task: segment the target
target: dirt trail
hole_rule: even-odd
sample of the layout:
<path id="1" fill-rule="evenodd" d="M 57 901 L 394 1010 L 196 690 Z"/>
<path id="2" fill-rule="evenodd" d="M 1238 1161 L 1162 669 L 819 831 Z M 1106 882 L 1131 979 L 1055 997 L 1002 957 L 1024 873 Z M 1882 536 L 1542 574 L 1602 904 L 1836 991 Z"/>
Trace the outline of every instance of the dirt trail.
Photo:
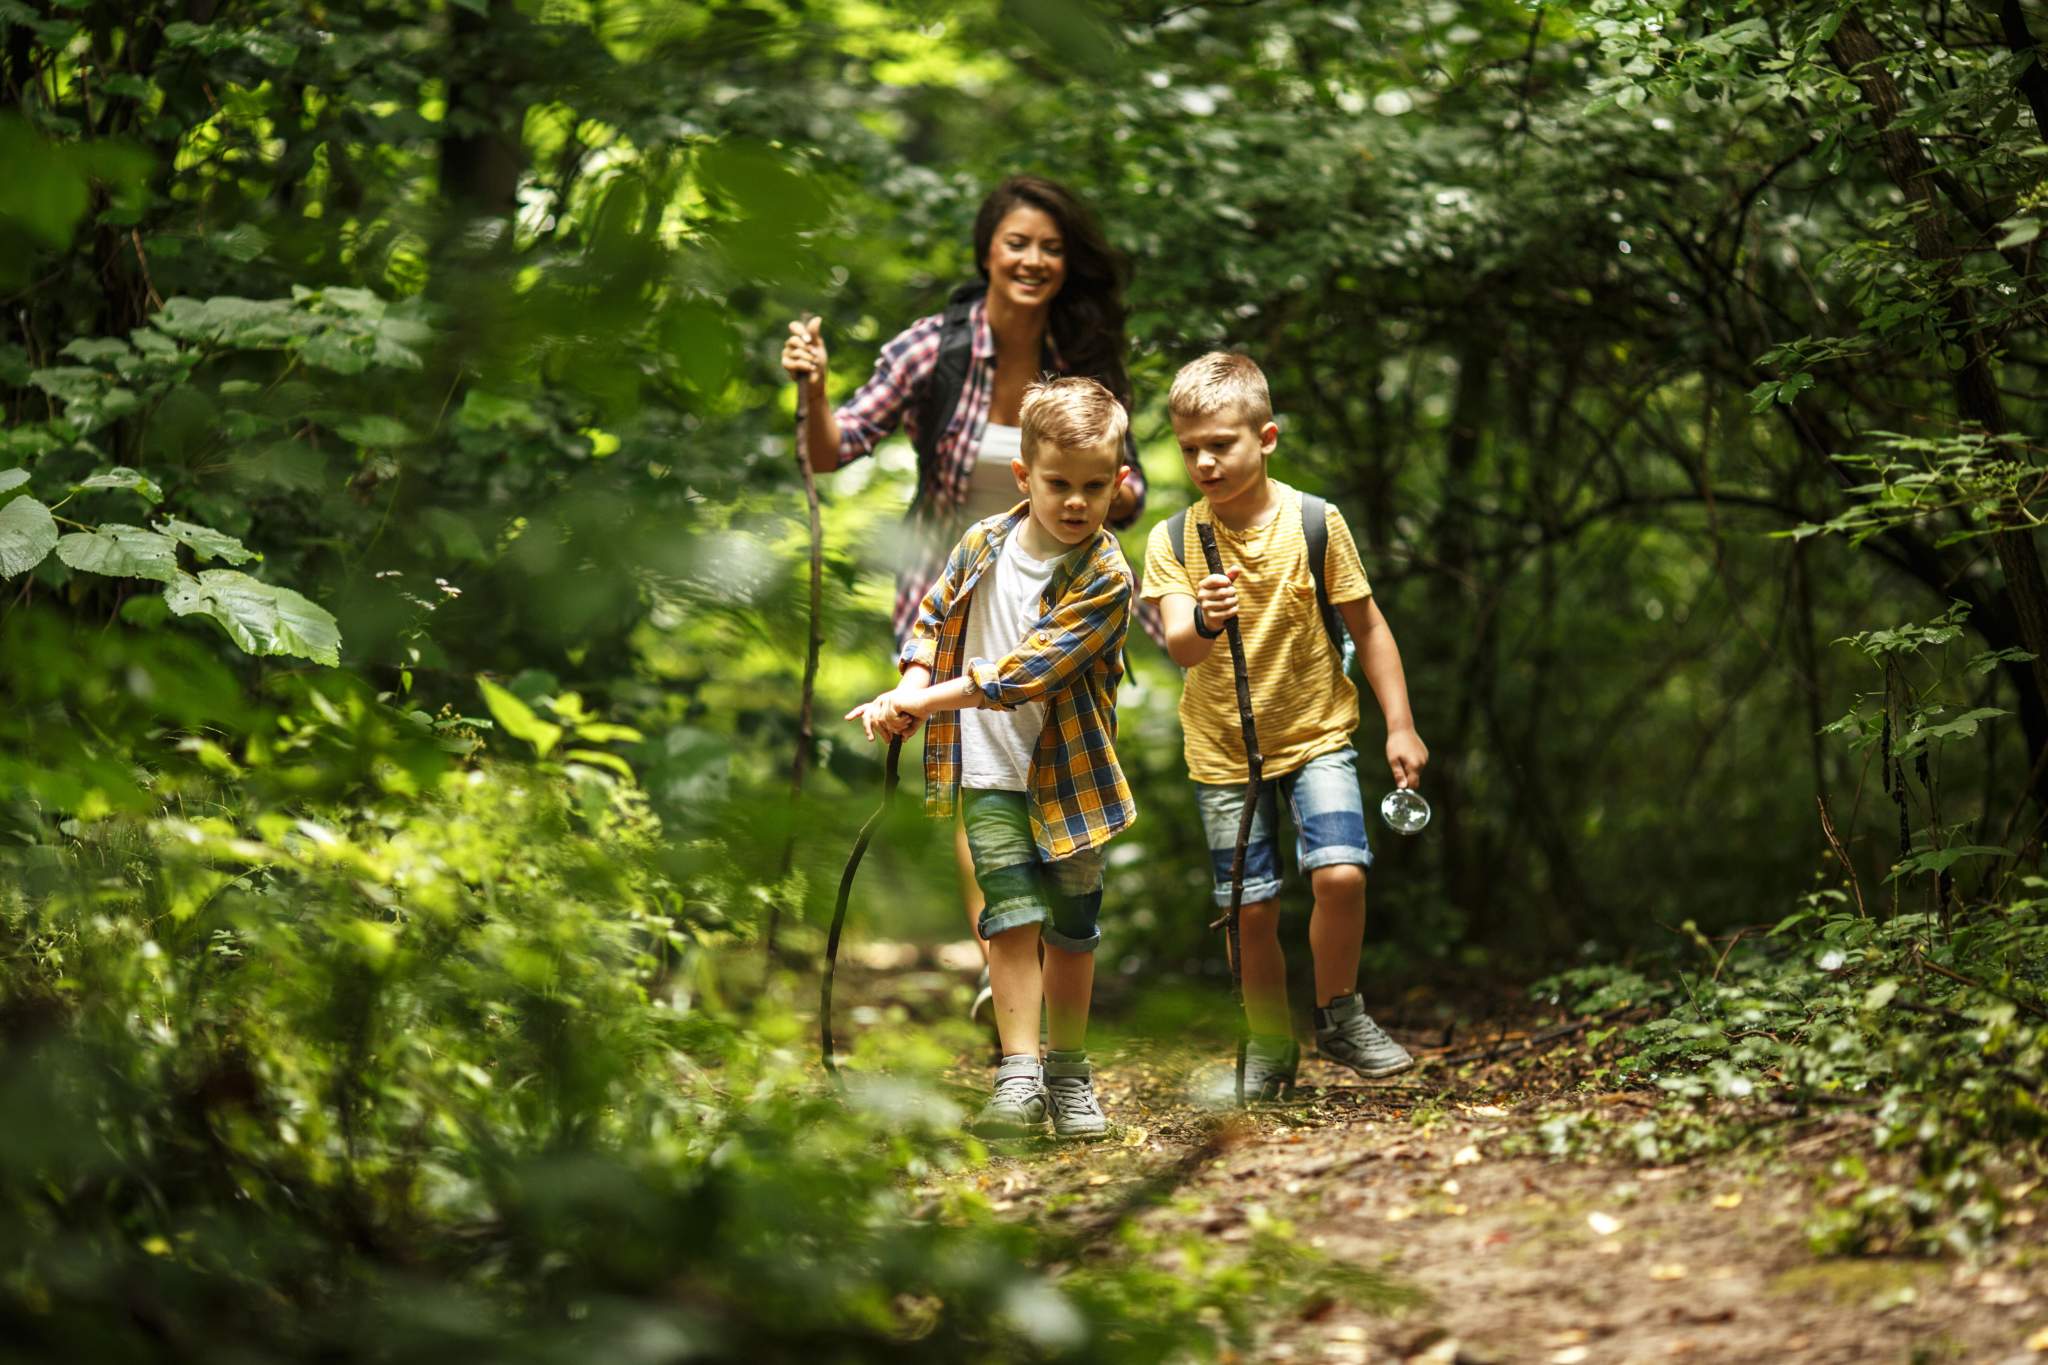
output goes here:
<path id="1" fill-rule="evenodd" d="M 1660 1102 L 1655 1092 L 1576 1092 L 1572 1069 L 1535 1056 L 1462 1071 L 1429 1063 L 1396 1080 L 1363 1085 L 1332 1064 L 1306 1059 L 1296 1100 L 1235 1115 L 1194 1101 L 1196 1092 L 1227 1088 L 1227 1051 L 1204 1057 L 1149 1046 L 1097 1051 L 1098 1091 L 1116 1127 L 1110 1141 L 1090 1145 L 1020 1144 L 998 1149 L 979 1181 L 998 1212 L 1066 1232 L 1105 1229 L 1127 1213 L 1169 1245 L 1189 1231 L 1222 1246 L 1251 1243 L 1256 1226 L 1280 1220 L 1300 1242 L 1389 1284 L 1399 1302 L 1373 1313 L 1326 1300 L 1262 1321 L 1251 1360 L 1322 1362 L 1974 1361 L 2048 1361 L 2048 1259 L 2032 1225 L 2011 1231 L 1992 1262 L 1814 1257 L 1802 1229 L 1814 1207 L 1814 1174 L 1841 1153 L 1868 1154 L 1867 1123 L 1824 1118 L 1785 1150 L 1657 1168 L 1541 1157 L 1540 1124 L 1563 1108 L 1596 1107 L 1622 1118 Z M 964 1103 L 986 1086 L 983 1058 L 963 1056 L 955 1074 Z M 1395 1034 L 1421 1055 L 1429 1039 Z"/>

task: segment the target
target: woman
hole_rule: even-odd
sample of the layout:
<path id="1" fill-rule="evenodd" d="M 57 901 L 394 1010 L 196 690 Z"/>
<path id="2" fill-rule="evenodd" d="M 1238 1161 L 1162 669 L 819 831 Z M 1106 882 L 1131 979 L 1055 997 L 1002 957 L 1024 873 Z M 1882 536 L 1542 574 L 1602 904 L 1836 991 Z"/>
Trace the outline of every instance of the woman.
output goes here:
<path id="1" fill-rule="evenodd" d="M 923 595 L 943 568 L 945 555 L 969 523 L 1012 508 L 1022 498 L 1009 465 L 1019 452 L 1018 410 L 1025 387 L 1045 372 L 1096 378 L 1129 408 L 1131 391 L 1124 364 L 1127 266 L 1081 200 L 1056 182 L 1035 176 L 1013 176 L 999 184 L 980 205 L 973 234 L 980 284 L 956 291 L 947 311 L 920 319 L 884 346 L 870 380 L 835 412 L 826 398 L 827 359 L 820 319 L 791 323 L 780 363 L 803 388 L 803 439 L 815 470 L 824 473 L 868 454 L 902 424 L 919 450 L 919 481 L 906 518 L 908 544 L 898 579 L 892 622 L 899 644 L 909 630 Z M 1133 441 L 1126 444 L 1131 473 L 1115 494 L 1108 521 L 1118 529 L 1131 525 L 1144 509 L 1145 483 Z M 962 831 L 956 823 L 956 852 L 969 925 L 977 926 L 983 903 Z M 971 1013 L 979 1017 L 989 999 L 986 969 Z M 988 947 L 975 933 L 985 961 Z"/>

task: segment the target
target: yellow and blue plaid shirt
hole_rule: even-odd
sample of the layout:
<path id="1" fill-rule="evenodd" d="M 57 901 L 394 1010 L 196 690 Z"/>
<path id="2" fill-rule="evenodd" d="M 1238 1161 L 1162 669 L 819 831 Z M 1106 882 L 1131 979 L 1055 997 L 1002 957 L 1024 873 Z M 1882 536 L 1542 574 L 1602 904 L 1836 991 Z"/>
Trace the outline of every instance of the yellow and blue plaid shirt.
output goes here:
<path id="1" fill-rule="evenodd" d="M 936 683 L 968 675 L 988 706 L 1006 709 L 1041 700 L 1047 704 L 1045 725 L 1034 750 L 1027 780 L 1032 833 L 1041 858 L 1052 862 L 1101 846 L 1135 819 L 1135 802 L 1115 755 L 1115 694 L 1124 672 L 1123 651 L 1133 597 L 1133 575 L 1115 537 L 1104 529 L 1064 559 L 1048 583 L 1039 620 L 1010 653 L 998 660 L 962 658 L 972 591 L 1028 513 L 1028 503 L 970 525 L 923 600 L 898 660 L 900 669 L 924 665 Z M 936 818 L 952 817 L 961 777 L 961 729 L 958 711 L 943 711 L 929 718 L 925 743 L 926 812 Z"/>

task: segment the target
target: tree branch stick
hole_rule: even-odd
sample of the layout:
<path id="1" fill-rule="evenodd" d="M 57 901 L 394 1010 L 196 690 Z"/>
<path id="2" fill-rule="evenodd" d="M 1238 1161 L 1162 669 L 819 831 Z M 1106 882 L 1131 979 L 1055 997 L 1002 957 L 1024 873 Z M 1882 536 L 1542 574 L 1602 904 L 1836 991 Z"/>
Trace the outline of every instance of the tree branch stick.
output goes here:
<path id="1" fill-rule="evenodd" d="M 1235 1089 L 1237 1105 L 1243 1107 L 1249 1024 L 1244 994 L 1241 955 L 1240 922 L 1246 848 L 1261 791 L 1263 760 L 1258 743 L 1251 699 L 1248 668 L 1238 620 L 1234 616 L 1225 626 L 1232 662 L 1248 776 L 1231 865 L 1231 900 L 1226 922 L 1227 946 L 1238 1013 Z M 1213 526 L 1198 522 L 1197 529 L 1209 574 L 1222 574 L 1224 570 Z"/>
<path id="2" fill-rule="evenodd" d="M 835 1082 L 843 1085 L 835 1060 L 832 1005 L 838 951 L 854 878 L 875 830 L 888 808 L 899 782 L 899 763 L 903 740 L 899 735 L 891 737 L 885 763 L 884 791 L 881 803 L 860 829 L 843 871 L 833 918 L 829 927 L 824 968 L 821 978 L 819 1017 L 820 1025 L 821 1057 L 825 1069 Z"/>

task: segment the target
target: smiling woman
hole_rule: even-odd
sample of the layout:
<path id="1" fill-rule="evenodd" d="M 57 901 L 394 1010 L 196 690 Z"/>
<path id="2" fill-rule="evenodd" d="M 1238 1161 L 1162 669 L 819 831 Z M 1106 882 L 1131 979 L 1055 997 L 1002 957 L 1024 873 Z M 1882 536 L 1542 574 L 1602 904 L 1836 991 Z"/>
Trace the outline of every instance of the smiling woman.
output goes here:
<path id="1" fill-rule="evenodd" d="M 1019 412 L 1026 387 L 1045 374 L 1095 378 L 1128 409 L 1132 397 L 1124 364 L 1127 262 L 1109 243 L 1088 206 L 1064 186 L 1036 175 L 1008 177 L 985 197 L 977 214 L 973 237 L 980 280 L 954 290 L 945 310 L 918 320 L 883 347 L 870 379 L 835 412 L 827 398 L 827 356 L 821 318 L 791 323 L 780 363 L 804 389 L 804 439 L 814 470 L 828 472 L 866 455 L 902 426 L 918 451 L 918 483 L 907 516 L 892 623 L 900 643 L 951 548 L 968 524 L 1019 504 L 1027 491 L 1011 469 L 1019 450 Z M 1134 443 L 1126 436 L 1124 448 L 1130 474 L 1114 492 L 1108 523 L 1118 529 L 1132 524 L 1142 511 L 1146 487 Z M 969 924 L 982 910 L 962 835 L 957 841 Z"/>

